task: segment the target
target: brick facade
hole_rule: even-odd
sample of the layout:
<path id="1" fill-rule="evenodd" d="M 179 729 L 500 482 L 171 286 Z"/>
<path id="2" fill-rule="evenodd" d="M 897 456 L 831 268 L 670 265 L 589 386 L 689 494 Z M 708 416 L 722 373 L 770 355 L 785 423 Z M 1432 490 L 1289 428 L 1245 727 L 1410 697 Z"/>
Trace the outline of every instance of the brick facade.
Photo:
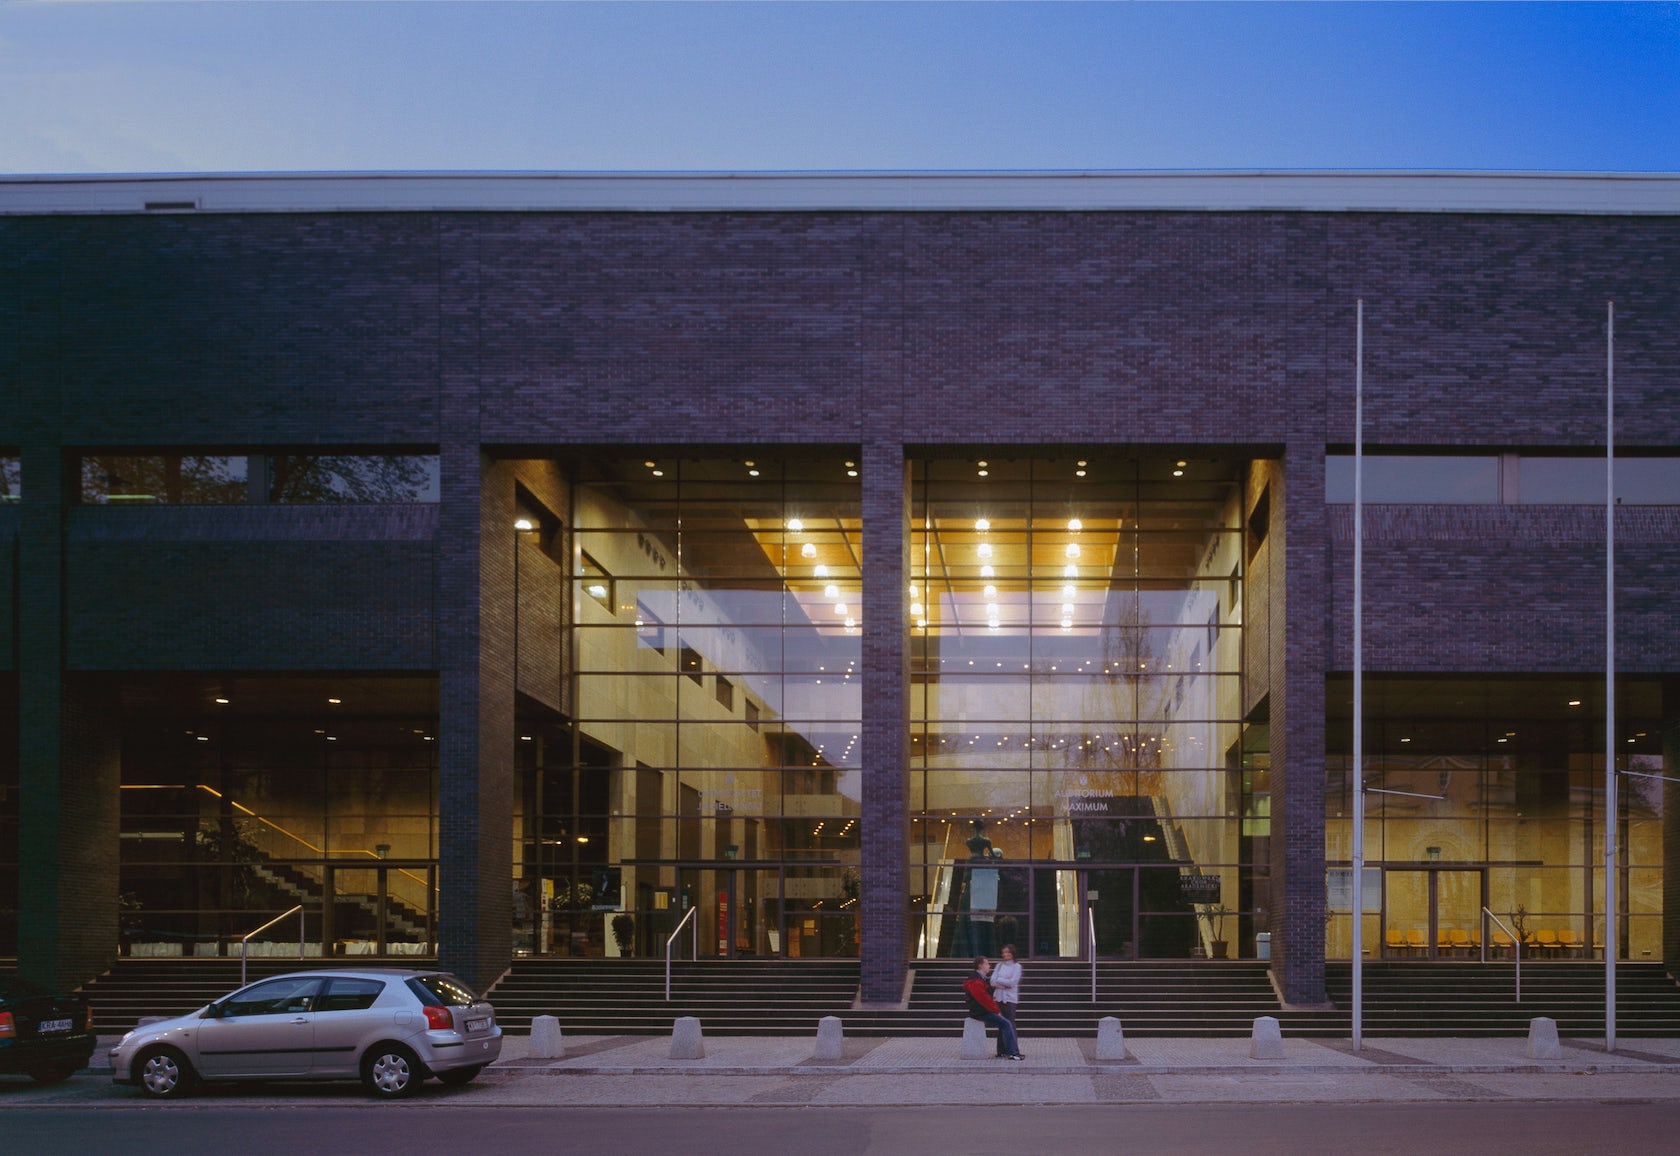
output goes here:
<path id="1" fill-rule="evenodd" d="M 1474 213 L 1151 211 L 407 212 L 0 216 L 0 447 L 22 448 L 26 500 L 0 533 L 14 536 L 15 611 L 0 636 L 17 638 L 27 856 L 25 969 L 60 980 L 99 962 L 65 932 L 115 915 L 70 904 L 87 864 L 115 866 L 114 820 L 95 806 L 85 830 L 47 822 L 115 783 L 96 737 L 63 737 L 88 700 L 82 673 L 115 669 L 381 670 L 433 673 L 440 682 L 442 952 L 445 963 L 484 983 L 507 961 L 517 595 L 511 459 L 551 457 L 577 446 L 859 445 L 865 466 L 864 995 L 896 999 L 904 971 L 905 641 L 895 630 L 906 564 L 902 462 L 911 448 L 1020 445 L 1229 455 L 1253 461 L 1270 502 L 1267 542 L 1250 564 L 1246 621 L 1250 708 L 1266 699 L 1272 733 L 1274 963 L 1290 1000 L 1323 1000 L 1325 674 L 1349 666 L 1346 510 L 1324 505 L 1324 454 L 1352 443 L 1355 300 L 1366 300 L 1366 444 L 1588 451 L 1602 446 L 1605 300 L 1616 299 L 1620 445 L 1680 445 L 1680 217 Z M 1591 511 L 1539 508 L 1373 511 L 1367 555 L 1367 667 L 1402 671 L 1591 671 L 1603 642 Z M 429 511 L 94 510 L 71 505 L 65 466 L 78 448 L 315 446 L 420 447 L 442 454 L 442 502 Z M 1618 524 L 1624 668 L 1653 675 L 1680 671 L 1680 622 L 1667 586 L 1680 554 L 1674 511 L 1625 509 Z M 539 700 L 564 710 L 564 653 L 549 639 L 535 661 L 556 672 Z"/>

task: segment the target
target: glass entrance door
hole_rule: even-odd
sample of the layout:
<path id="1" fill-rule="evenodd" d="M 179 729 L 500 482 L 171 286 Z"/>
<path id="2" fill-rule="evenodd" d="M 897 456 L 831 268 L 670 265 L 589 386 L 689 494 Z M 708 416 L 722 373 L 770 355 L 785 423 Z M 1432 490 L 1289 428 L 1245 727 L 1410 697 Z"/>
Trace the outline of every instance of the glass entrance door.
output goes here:
<path id="1" fill-rule="evenodd" d="M 1485 878 L 1482 869 L 1420 867 L 1389 868 L 1384 871 L 1383 936 L 1383 957 L 1391 959 L 1430 959 L 1469 958 L 1480 954 L 1480 912 L 1485 903 Z"/>

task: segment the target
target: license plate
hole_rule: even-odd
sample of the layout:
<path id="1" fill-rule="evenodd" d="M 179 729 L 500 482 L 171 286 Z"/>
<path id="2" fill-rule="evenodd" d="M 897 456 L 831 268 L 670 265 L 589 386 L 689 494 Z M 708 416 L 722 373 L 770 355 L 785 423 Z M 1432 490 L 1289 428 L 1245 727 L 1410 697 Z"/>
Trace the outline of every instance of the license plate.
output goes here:
<path id="1" fill-rule="evenodd" d="M 478 1018 L 466 1020 L 466 1028 L 469 1032 L 486 1030 L 489 1024 L 488 1018 Z"/>
<path id="2" fill-rule="evenodd" d="M 73 1019 L 57 1019 L 39 1022 L 38 1029 L 41 1033 L 69 1032 L 73 1030 L 74 1024 Z"/>

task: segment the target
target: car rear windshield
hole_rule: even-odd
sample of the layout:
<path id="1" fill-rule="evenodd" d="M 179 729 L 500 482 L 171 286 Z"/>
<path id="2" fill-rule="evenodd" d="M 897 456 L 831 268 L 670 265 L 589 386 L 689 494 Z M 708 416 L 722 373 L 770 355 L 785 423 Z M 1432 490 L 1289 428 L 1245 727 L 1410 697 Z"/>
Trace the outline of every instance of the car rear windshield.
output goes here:
<path id="1" fill-rule="evenodd" d="M 463 1007 L 476 1003 L 478 998 L 471 988 L 454 976 L 445 974 L 434 974 L 410 978 L 407 983 L 424 1005 Z"/>

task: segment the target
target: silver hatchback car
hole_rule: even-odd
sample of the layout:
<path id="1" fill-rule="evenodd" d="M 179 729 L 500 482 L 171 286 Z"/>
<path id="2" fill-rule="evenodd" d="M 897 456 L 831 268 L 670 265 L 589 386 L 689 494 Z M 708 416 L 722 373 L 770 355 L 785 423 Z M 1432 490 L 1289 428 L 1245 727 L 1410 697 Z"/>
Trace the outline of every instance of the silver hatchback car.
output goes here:
<path id="1" fill-rule="evenodd" d="M 199 1080 L 360 1079 L 374 1097 L 395 1098 L 411 1095 L 430 1074 L 450 1085 L 465 1085 L 501 1054 L 502 1034 L 492 1007 L 455 976 L 435 971 L 391 969 L 333 970 L 290 973 L 257 981 L 191 1014 L 148 1024 L 127 1033 L 110 1053 L 114 1083 L 139 1086 L 147 1095 L 166 1099 L 184 1094 Z"/>

